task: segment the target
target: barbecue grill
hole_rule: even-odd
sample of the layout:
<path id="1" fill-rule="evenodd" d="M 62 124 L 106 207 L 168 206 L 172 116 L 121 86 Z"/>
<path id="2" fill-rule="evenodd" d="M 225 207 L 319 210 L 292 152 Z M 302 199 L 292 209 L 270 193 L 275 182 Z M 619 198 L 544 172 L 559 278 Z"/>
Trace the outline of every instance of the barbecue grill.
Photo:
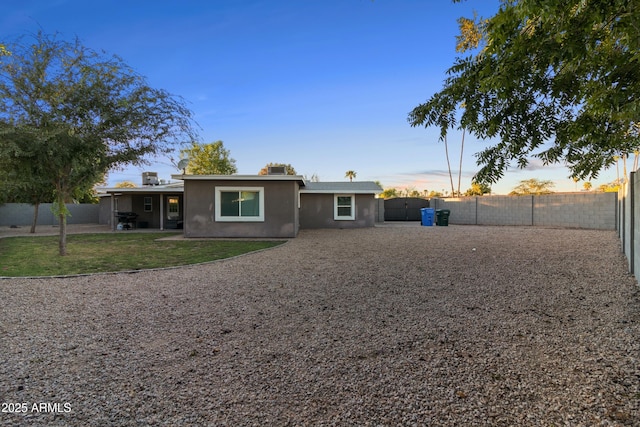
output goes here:
<path id="1" fill-rule="evenodd" d="M 122 225 L 121 229 L 127 230 L 135 227 L 136 217 L 137 219 L 138 214 L 131 212 L 116 212 L 116 216 L 118 220 L 118 226 Z"/>

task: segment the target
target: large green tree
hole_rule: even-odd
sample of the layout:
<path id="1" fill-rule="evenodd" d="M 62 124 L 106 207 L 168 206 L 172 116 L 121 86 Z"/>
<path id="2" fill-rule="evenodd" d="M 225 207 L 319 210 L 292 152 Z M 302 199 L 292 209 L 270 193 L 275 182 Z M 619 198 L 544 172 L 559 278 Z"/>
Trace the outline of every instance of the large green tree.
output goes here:
<path id="1" fill-rule="evenodd" d="M 234 159 L 230 157 L 230 151 L 224 148 L 222 141 L 217 141 L 212 143 L 202 144 L 195 142 L 187 149 L 181 150 L 180 154 L 181 158 L 189 160 L 185 169 L 185 173 L 197 175 L 218 174 L 227 175 L 237 173 L 236 163 Z"/>
<path id="2" fill-rule="evenodd" d="M 162 90 L 151 88 L 143 77 L 137 74 L 118 57 L 98 53 L 84 46 L 77 40 L 70 42 L 62 40 L 57 36 L 39 33 L 32 37 L 24 37 L 4 44 L 6 53 L 0 56 L 0 155 L 4 164 L 17 170 L 27 164 L 33 165 L 31 177 L 35 180 L 47 179 L 54 192 L 60 226 L 59 251 L 61 255 L 66 255 L 66 218 L 68 213 L 64 204 L 103 179 L 107 171 L 128 165 L 145 163 L 145 156 L 171 151 L 174 145 L 196 139 L 192 115 L 182 100 Z"/>
<path id="3" fill-rule="evenodd" d="M 583 179 L 597 176 L 598 172 L 614 163 L 614 156 L 626 156 L 640 147 L 638 122 L 640 111 L 640 9 L 636 0 L 544 0 L 501 0 L 499 11 L 490 19 L 460 19 L 461 34 L 458 38 L 458 50 L 462 52 L 475 49 L 472 55 L 458 58 L 450 69 L 442 90 L 411 111 L 408 118 L 412 126 L 439 126 L 442 140 L 453 128 L 464 129 L 480 138 L 489 140 L 491 145 L 476 154 L 480 169 L 475 178 L 476 182 L 496 183 L 512 163 L 524 168 L 532 156 L 540 159 L 546 164 L 565 162 L 574 178 Z"/>

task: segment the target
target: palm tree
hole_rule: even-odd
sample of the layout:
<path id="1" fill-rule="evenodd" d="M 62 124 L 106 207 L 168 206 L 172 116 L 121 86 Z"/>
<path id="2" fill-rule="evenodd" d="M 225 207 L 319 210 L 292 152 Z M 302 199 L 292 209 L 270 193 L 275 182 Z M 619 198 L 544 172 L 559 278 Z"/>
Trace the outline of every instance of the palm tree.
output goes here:
<path id="1" fill-rule="evenodd" d="M 451 189 L 452 197 L 454 194 L 455 190 L 452 175 L 450 162 L 449 157 L 448 148 L 448 144 L 446 134 L 444 137 L 445 151 L 448 168 L 449 177 L 450 179 Z"/>
<path id="2" fill-rule="evenodd" d="M 462 169 L 463 155 L 464 147 L 465 133 L 466 129 L 463 129 L 461 144 L 460 159 L 459 166 L 458 183 L 457 192 L 457 196 L 460 197 L 461 195 L 461 179 Z"/>
<path id="3" fill-rule="evenodd" d="M 357 177 L 356 176 L 356 172 L 352 170 L 348 170 L 345 174 L 345 178 L 346 177 L 350 179 L 350 182 L 352 182 L 353 178 Z"/>

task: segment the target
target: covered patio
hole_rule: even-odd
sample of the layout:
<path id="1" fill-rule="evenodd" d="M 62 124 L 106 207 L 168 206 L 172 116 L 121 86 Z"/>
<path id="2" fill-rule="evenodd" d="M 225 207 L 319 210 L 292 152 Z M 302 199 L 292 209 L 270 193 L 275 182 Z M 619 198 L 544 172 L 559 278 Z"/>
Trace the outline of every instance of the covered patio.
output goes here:
<path id="1" fill-rule="evenodd" d="M 181 229 L 183 221 L 183 184 L 168 184 L 170 185 L 148 186 L 129 188 L 106 188 L 100 203 L 100 224 L 109 224 L 112 230 L 142 229 L 146 228 L 163 230 L 168 229 Z"/>

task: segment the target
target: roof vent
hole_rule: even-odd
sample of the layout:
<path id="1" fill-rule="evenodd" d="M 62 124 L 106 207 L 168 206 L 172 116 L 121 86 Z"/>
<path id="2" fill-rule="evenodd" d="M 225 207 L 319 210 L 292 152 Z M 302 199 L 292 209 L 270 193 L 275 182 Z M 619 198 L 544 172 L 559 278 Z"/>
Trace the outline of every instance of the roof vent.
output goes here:
<path id="1" fill-rule="evenodd" d="M 142 175 L 142 184 L 143 186 L 147 185 L 158 185 L 159 183 L 158 176 L 157 172 L 143 172 Z"/>
<path id="2" fill-rule="evenodd" d="M 284 166 L 269 166 L 268 169 L 268 175 L 286 175 L 286 167 Z"/>

